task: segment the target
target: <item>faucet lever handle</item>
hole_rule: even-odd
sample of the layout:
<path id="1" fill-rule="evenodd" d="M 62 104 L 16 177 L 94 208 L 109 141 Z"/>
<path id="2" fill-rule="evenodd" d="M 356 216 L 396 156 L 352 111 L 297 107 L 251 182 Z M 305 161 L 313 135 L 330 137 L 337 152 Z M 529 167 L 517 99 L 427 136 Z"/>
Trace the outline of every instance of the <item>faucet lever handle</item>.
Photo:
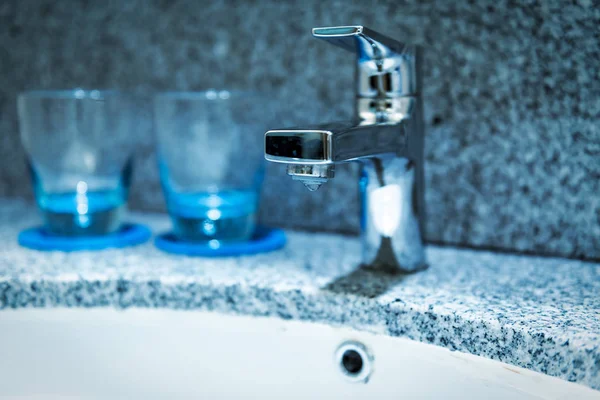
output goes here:
<path id="1" fill-rule="evenodd" d="M 396 40 L 390 38 L 363 26 L 338 26 L 334 27 L 319 27 L 311 29 L 313 36 L 357 54 L 359 61 L 374 60 L 382 60 L 386 58 L 401 56 L 408 51 L 410 51 L 409 47 Z"/>

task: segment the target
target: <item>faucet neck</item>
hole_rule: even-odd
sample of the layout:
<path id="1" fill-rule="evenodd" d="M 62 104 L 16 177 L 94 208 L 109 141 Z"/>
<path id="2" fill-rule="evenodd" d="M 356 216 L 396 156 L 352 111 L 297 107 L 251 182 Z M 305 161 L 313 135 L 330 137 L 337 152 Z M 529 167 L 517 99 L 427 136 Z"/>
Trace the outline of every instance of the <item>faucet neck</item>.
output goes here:
<path id="1" fill-rule="evenodd" d="M 397 122 L 410 117 L 415 105 L 415 99 L 418 95 L 418 49 L 414 46 L 405 46 L 402 53 L 389 53 L 382 59 L 365 59 L 358 57 L 356 65 L 356 114 L 359 119 L 370 122 Z"/>

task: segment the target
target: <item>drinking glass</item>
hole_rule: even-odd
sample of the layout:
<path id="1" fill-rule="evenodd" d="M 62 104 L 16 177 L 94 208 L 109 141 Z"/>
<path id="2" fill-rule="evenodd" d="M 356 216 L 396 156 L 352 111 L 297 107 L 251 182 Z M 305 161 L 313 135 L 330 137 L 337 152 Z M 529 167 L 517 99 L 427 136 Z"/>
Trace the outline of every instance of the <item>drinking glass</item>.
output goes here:
<path id="1" fill-rule="evenodd" d="M 252 92 L 207 90 L 202 92 L 169 92 L 156 95 L 154 102 L 154 114 L 157 139 L 160 176 L 168 212 L 173 224 L 173 232 L 179 240 L 196 242 L 201 241 L 240 241 L 250 239 L 255 229 L 260 188 L 264 173 L 263 136 L 272 115 L 273 103 L 260 94 Z"/>
<path id="2" fill-rule="evenodd" d="M 96 236 L 115 232 L 121 227 L 123 212 L 126 205 L 132 169 L 132 155 L 135 143 L 129 107 L 131 103 L 124 95 L 116 91 L 74 89 L 66 91 L 30 91 L 19 94 L 18 109 L 21 137 L 27 157 L 36 202 L 42 214 L 45 230 L 51 234 L 65 236 Z"/>

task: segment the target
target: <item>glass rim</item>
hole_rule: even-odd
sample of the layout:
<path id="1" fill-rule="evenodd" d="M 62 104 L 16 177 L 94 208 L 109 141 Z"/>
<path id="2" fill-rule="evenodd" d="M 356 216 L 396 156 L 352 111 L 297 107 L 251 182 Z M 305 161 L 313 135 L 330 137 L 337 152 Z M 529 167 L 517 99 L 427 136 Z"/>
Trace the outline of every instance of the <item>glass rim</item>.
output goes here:
<path id="1" fill-rule="evenodd" d="M 24 91 L 19 94 L 19 98 L 32 99 L 81 100 L 100 100 L 108 98 L 123 96 L 124 93 L 116 89 L 88 89 L 77 88 L 73 89 L 48 89 L 30 90 Z"/>
<path id="2" fill-rule="evenodd" d="M 245 98 L 260 97 L 264 94 L 258 91 L 246 90 L 238 90 L 216 89 L 206 89 L 208 90 L 194 91 L 169 91 L 159 92 L 154 95 L 155 99 L 189 100 L 192 101 L 213 101 Z"/>

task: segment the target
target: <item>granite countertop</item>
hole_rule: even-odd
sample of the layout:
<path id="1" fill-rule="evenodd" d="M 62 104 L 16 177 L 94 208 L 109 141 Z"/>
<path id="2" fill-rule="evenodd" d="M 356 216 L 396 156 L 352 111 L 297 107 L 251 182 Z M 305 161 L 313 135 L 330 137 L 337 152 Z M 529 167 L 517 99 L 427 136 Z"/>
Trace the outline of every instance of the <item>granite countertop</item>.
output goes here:
<path id="1" fill-rule="evenodd" d="M 357 267 L 360 259 L 360 243 L 357 238 L 334 235 L 288 232 L 289 242 L 285 249 L 267 254 L 235 258 L 207 259 L 169 255 L 157 250 L 151 243 L 127 249 L 71 253 L 33 251 L 19 247 L 15 240 L 20 229 L 39 223 L 34 207 L 18 200 L 0 200 L 0 308 L 43 307 L 65 306 L 72 307 L 114 306 L 119 307 L 156 307 L 212 310 L 221 312 L 316 321 L 412 339 L 505 362 L 600 389 L 600 264 L 561 259 L 494 254 L 490 252 L 428 246 L 427 251 L 430 267 L 427 271 L 411 275 L 396 276 Z M 165 215 L 131 215 L 130 219 L 146 223 L 156 232 L 167 230 L 170 223 Z"/>

